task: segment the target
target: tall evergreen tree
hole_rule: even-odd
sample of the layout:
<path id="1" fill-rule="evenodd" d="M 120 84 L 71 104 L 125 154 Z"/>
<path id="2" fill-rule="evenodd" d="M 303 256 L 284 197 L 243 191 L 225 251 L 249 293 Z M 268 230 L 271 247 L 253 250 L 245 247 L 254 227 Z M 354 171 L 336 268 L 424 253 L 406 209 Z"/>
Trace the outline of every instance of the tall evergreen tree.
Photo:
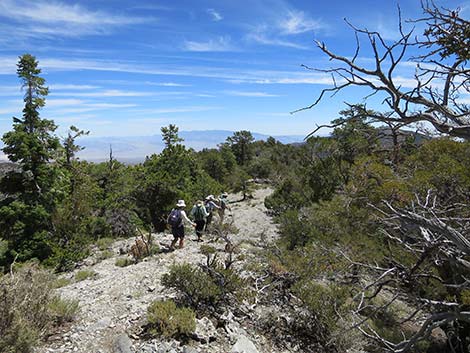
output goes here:
<path id="1" fill-rule="evenodd" d="M 235 132 L 232 136 L 231 136 L 226 139 L 226 143 L 229 145 L 232 150 L 233 154 L 234 154 L 239 165 L 244 165 L 252 159 L 253 153 L 252 143 L 254 142 L 254 138 L 250 132 L 245 130 Z"/>
<path id="2" fill-rule="evenodd" d="M 24 100 L 23 118 L 13 118 L 13 130 L 4 134 L 2 139 L 5 145 L 3 150 L 10 160 L 18 164 L 19 169 L 8 174 L 0 186 L 0 191 L 7 196 L 0 205 L 0 237 L 9 242 L 9 259 L 3 259 L 7 261 L 18 254 L 20 260 L 36 257 L 40 259 L 46 258 L 49 254 L 48 238 L 51 232 L 50 215 L 55 206 L 56 201 L 55 176 L 56 168 L 50 163 L 54 158 L 59 147 L 59 140 L 54 134 L 56 126 L 52 120 L 41 119 L 39 111 L 45 104 L 45 98 L 48 93 L 44 78 L 39 76 L 41 72 L 35 57 L 29 54 L 24 54 L 19 59 L 17 66 L 17 73 L 22 83 L 22 87 L 25 91 Z"/>

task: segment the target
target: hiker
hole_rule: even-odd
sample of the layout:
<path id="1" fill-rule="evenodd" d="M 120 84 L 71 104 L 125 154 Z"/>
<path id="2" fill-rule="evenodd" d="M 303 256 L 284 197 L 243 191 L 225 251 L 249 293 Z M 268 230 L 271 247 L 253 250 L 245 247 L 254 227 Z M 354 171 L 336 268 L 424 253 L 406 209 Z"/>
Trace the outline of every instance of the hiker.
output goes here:
<path id="1" fill-rule="evenodd" d="M 184 244 L 184 221 L 190 224 L 194 227 L 197 225 L 188 218 L 184 209 L 186 206 L 184 200 L 178 200 L 176 207 L 170 213 L 166 222 L 171 225 L 174 238 L 170 246 L 170 249 L 173 250 L 176 243 L 179 238 L 179 249 L 183 248 Z"/>
<path id="2" fill-rule="evenodd" d="M 227 208 L 230 212 L 231 210 L 231 209 L 228 205 L 229 203 L 228 198 L 228 194 L 225 192 L 223 192 L 219 197 L 219 206 L 218 212 L 221 224 L 222 223 L 223 223 L 225 211 Z"/>
<path id="3" fill-rule="evenodd" d="M 196 203 L 193 207 L 190 213 L 190 216 L 195 220 L 196 226 L 195 230 L 198 239 L 197 240 L 198 242 L 202 241 L 202 235 L 206 223 L 206 219 L 209 215 L 209 214 L 206 209 L 203 202 L 203 201 L 198 200 Z"/>
<path id="4" fill-rule="evenodd" d="M 218 210 L 220 207 L 215 203 L 215 199 L 213 195 L 210 195 L 205 198 L 205 200 L 204 205 L 208 214 L 207 219 L 206 217 L 205 231 L 207 231 L 208 227 L 210 224 L 212 220 L 213 215 L 213 211 L 216 209 Z"/>

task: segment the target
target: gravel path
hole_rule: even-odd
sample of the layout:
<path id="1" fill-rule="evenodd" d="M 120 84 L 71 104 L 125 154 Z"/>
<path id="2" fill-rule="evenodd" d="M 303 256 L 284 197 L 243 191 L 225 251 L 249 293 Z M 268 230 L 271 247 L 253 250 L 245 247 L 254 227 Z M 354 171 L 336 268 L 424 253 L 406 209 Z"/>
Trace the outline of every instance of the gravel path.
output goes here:
<path id="1" fill-rule="evenodd" d="M 115 265 L 116 259 L 126 255 L 118 255 L 119 249 L 134 243 L 134 238 L 117 242 L 112 246 L 113 257 L 96 263 L 92 257 L 86 260 L 84 266 L 68 275 L 71 279 L 77 271 L 90 270 L 96 273 L 96 277 L 70 284 L 58 290 L 64 298 L 80 300 L 80 312 L 76 320 L 66 329 L 50 337 L 46 345 L 37 350 L 38 353 L 53 352 L 80 352 L 85 353 L 114 352 L 113 347 L 117 338 L 124 333 L 131 338 L 134 352 L 142 352 L 136 335 L 141 324 L 145 321 L 146 309 L 152 301 L 171 297 L 173 293 L 163 288 L 160 282 L 162 276 L 172 264 L 185 262 L 194 264 L 202 262 L 205 258 L 199 251 L 200 243 L 195 242 L 195 235 L 191 233 L 186 238 L 185 247 L 169 253 L 161 253 L 134 265 L 119 267 Z M 234 243 L 244 240 L 252 245 L 244 247 L 243 252 L 252 253 L 253 247 L 264 241 L 272 241 L 277 235 L 277 230 L 271 219 L 265 212 L 264 199 L 273 191 L 269 188 L 256 190 L 253 194 L 254 198 L 246 201 L 231 204 L 231 211 L 225 220 L 230 221 L 231 217 L 239 231 L 233 238 Z M 153 236 L 162 249 L 168 247 L 172 239 L 171 234 L 158 233 Z M 218 248 L 223 249 L 224 243 L 212 243 Z M 230 200 L 236 200 L 239 195 L 231 195 Z M 218 351 L 205 349 L 195 352 Z M 164 351 L 155 349 L 156 352 Z"/>

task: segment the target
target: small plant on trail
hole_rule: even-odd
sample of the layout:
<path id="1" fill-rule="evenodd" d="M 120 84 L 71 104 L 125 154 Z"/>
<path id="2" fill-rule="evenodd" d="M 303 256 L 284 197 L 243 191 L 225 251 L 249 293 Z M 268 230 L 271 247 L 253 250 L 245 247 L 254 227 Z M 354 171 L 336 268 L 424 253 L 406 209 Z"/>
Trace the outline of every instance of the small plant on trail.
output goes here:
<path id="1" fill-rule="evenodd" d="M 225 269 L 229 269 L 236 261 L 241 261 L 245 258 L 242 256 L 233 256 L 239 252 L 239 249 L 243 242 L 233 243 L 231 235 L 238 234 L 239 231 L 237 227 L 234 226 L 234 221 L 232 217 L 231 222 L 225 223 L 218 223 L 213 230 L 217 237 L 217 240 L 222 239 L 225 243 L 225 253 L 227 254 L 226 258 L 224 262 Z M 216 255 L 214 255 L 212 261 L 213 262 L 212 267 L 216 264 Z M 206 266 L 210 266 L 208 262 Z M 201 251 L 202 253 L 202 246 Z"/>
<path id="2" fill-rule="evenodd" d="M 104 250 L 100 252 L 98 256 L 98 259 L 102 261 L 110 258 L 114 256 L 114 253 L 112 251 L 108 250 Z"/>
<path id="3" fill-rule="evenodd" d="M 95 271 L 91 270 L 80 270 L 82 271 L 78 271 L 75 275 L 75 281 L 78 282 L 88 279 L 92 279 L 92 278 L 96 277 L 97 273 Z"/>
<path id="4" fill-rule="evenodd" d="M 52 286 L 55 289 L 64 287 L 68 285 L 72 282 L 70 279 L 62 277 L 60 277 L 53 281 Z"/>
<path id="5" fill-rule="evenodd" d="M 176 338 L 188 336 L 196 329 L 195 313 L 189 308 L 179 307 L 171 300 L 164 301 L 155 301 L 151 303 L 147 310 L 148 330 L 149 333 L 154 336 L 161 336 L 165 338 Z"/>
<path id="6" fill-rule="evenodd" d="M 96 246 L 101 250 L 108 250 L 112 245 L 114 241 L 114 239 L 108 237 L 104 237 L 99 239 L 96 241 Z"/>
<path id="7" fill-rule="evenodd" d="M 79 300 L 61 299 L 60 297 L 56 297 L 49 303 L 48 307 L 50 311 L 52 319 L 57 325 L 61 325 L 66 322 L 70 322 L 73 321 L 76 315 L 79 310 Z"/>
<path id="8" fill-rule="evenodd" d="M 217 249 L 209 245 L 201 245 L 200 250 L 201 253 L 206 256 L 206 265 L 209 266 L 213 266 L 217 258 Z"/>
<path id="9" fill-rule="evenodd" d="M 115 264 L 116 266 L 121 267 L 125 267 L 131 265 L 135 263 L 134 261 L 127 257 L 125 258 L 120 258 L 116 259 Z"/>

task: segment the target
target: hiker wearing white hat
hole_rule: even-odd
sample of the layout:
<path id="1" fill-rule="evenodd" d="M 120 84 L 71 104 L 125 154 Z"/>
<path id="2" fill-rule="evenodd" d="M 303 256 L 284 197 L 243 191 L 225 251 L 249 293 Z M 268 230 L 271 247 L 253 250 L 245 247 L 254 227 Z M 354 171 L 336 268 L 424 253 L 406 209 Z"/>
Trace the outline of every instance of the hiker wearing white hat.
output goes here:
<path id="1" fill-rule="evenodd" d="M 209 215 L 209 214 L 206 209 L 203 202 L 203 201 L 198 200 L 190 212 L 190 215 L 194 220 L 196 224 L 195 231 L 196 231 L 197 239 L 198 242 L 202 241 L 202 236 L 203 232 L 206 222 L 206 220 Z"/>
<path id="2" fill-rule="evenodd" d="M 215 199 L 213 195 L 208 195 L 205 199 L 204 205 L 208 214 L 207 218 L 206 216 L 206 221 L 204 230 L 207 231 L 208 227 L 210 224 L 212 220 L 213 215 L 213 211 L 216 209 L 218 210 L 220 207 L 215 203 Z"/>
<path id="3" fill-rule="evenodd" d="M 222 223 L 224 219 L 225 211 L 227 208 L 230 212 L 231 210 L 231 208 L 229 206 L 228 194 L 227 192 L 223 192 L 219 197 L 218 201 L 219 205 L 218 213 L 219 215 L 220 222 Z"/>
<path id="4" fill-rule="evenodd" d="M 184 222 L 191 224 L 194 228 L 197 225 L 188 218 L 184 209 L 186 205 L 184 200 L 179 200 L 176 204 L 176 208 L 172 209 L 167 219 L 167 223 L 171 225 L 172 231 L 174 238 L 170 246 L 170 249 L 173 250 L 176 243 L 179 238 L 179 249 L 183 248 L 184 244 L 184 238 L 185 234 L 184 229 Z"/>

